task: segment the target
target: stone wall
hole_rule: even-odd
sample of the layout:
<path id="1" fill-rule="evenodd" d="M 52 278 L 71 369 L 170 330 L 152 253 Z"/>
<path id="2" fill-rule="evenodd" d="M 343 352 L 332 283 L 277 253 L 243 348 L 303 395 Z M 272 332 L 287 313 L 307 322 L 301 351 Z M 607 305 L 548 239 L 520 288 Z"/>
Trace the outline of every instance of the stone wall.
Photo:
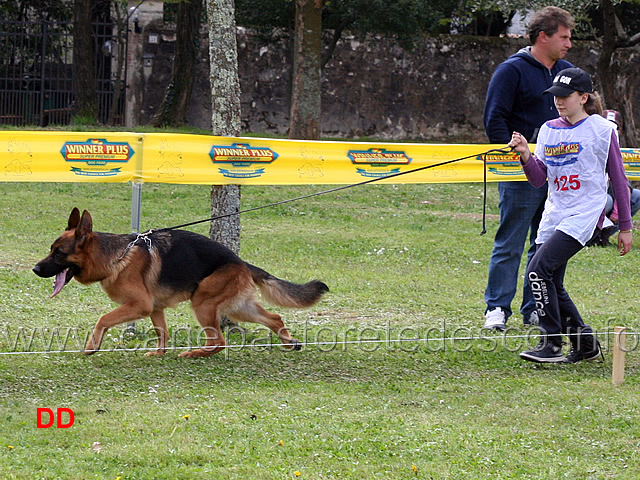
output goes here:
<path id="1" fill-rule="evenodd" d="M 324 69 L 322 128 L 324 137 L 343 138 L 365 138 L 470 143 L 486 142 L 482 120 L 485 93 L 492 73 L 500 62 L 527 44 L 527 40 L 510 38 L 446 36 L 426 37 L 412 50 L 403 49 L 392 39 L 379 36 L 360 38 L 345 36 L 338 44 L 333 57 Z M 288 124 L 290 65 L 290 38 L 285 34 L 267 39 L 239 27 L 238 32 L 239 69 L 242 93 L 242 132 L 286 136 Z M 147 124 L 159 104 L 170 75 L 175 35 L 171 29 L 156 32 L 161 40 L 157 45 L 147 46 L 154 54 L 153 70 L 144 83 L 144 94 L 137 120 L 138 124 Z M 188 121 L 189 125 L 210 130 L 210 103 L 207 34 L 203 29 L 203 39 Z M 566 59 L 590 72 L 594 72 L 597 52 L 592 43 L 575 42 Z M 162 24 L 151 24 L 148 28 L 159 30 Z"/>

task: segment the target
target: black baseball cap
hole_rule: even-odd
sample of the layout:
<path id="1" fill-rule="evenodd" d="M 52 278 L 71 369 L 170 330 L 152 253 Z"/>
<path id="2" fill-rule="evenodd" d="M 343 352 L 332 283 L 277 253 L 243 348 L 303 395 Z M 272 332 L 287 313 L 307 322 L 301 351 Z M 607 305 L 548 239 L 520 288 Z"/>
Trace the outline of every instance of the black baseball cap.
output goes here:
<path id="1" fill-rule="evenodd" d="M 568 68 L 559 72 L 554 79 L 552 86 L 543 92 L 545 94 L 549 93 L 559 97 L 567 97 L 575 91 L 583 93 L 593 93 L 593 87 L 591 79 L 588 73 L 581 69 L 576 67 L 577 68 Z"/>

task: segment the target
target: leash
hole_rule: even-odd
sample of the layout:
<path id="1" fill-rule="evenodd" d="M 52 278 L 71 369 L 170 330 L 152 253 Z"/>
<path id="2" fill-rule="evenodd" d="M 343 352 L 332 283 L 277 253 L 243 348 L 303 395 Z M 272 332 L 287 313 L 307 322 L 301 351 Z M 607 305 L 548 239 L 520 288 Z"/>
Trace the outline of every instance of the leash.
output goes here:
<path id="1" fill-rule="evenodd" d="M 483 159 L 483 202 L 482 225 L 482 230 L 480 234 L 481 236 L 487 233 L 486 226 L 486 215 L 487 193 L 487 155 L 493 153 L 497 153 L 501 154 L 508 153 L 513 151 L 513 147 L 506 147 L 499 149 L 491 149 L 481 154 Z"/>
<path id="2" fill-rule="evenodd" d="M 506 154 L 513 150 L 509 147 L 497 149 L 491 149 L 484 152 L 474 154 L 438 163 L 415 168 L 410 170 L 395 173 L 381 177 L 377 177 L 360 182 L 300 196 L 238 211 L 214 216 L 208 218 L 159 229 L 151 229 L 143 233 L 139 233 L 136 238 L 128 246 L 122 256 L 133 246 L 140 240 L 144 240 L 148 248 L 151 248 L 149 236 L 154 233 L 165 232 L 233 216 L 293 202 L 339 191 L 401 176 L 458 162 L 463 160 L 480 156 L 483 160 L 483 182 L 484 186 L 483 197 L 483 211 L 482 230 L 481 235 L 486 234 L 486 207 L 487 185 L 487 155 L 494 153 Z"/>

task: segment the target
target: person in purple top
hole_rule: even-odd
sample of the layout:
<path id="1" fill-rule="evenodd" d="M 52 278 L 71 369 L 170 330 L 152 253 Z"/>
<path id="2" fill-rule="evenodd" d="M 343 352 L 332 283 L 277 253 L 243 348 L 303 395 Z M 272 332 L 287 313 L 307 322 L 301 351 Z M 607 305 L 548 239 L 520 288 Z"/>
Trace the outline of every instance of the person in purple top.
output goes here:
<path id="1" fill-rule="evenodd" d="M 512 132 L 517 129 L 530 142 L 535 142 L 540 127 L 544 122 L 559 117 L 552 98 L 543 95 L 543 91 L 551 86 L 554 77 L 560 70 L 574 66 L 564 59 L 571 46 L 571 31 L 575 22 L 566 10 L 550 6 L 536 12 L 527 27 L 531 46 L 523 48 L 499 65 L 492 76 L 487 92 L 484 113 L 484 123 L 487 136 L 491 143 L 504 145 L 510 141 Z M 534 243 L 546 195 L 546 188 L 536 188 L 525 181 L 505 181 L 498 184 L 499 196 L 500 224 L 495 236 L 493 248 L 489 263 L 488 278 L 484 299 L 486 305 L 484 328 L 503 331 L 512 312 L 511 303 L 517 291 L 519 269 L 526 240 L 529 232 L 528 261 L 532 258 L 535 247 Z M 537 324 L 536 305 L 526 277 L 523 286 L 523 295 L 520 311 L 525 325 Z"/>
<path id="2" fill-rule="evenodd" d="M 606 225 L 601 229 L 597 229 L 592 238 L 587 244 L 587 246 L 599 245 L 602 246 L 607 246 L 611 245 L 609 237 L 618 231 L 618 206 L 612 188 L 608 188 L 608 195 L 605 209 L 606 215 L 613 225 Z M 634 188 L 630 181 L 628 185 L 630 191 L 631 213 L 632 218 L 640 209 L 640 190 Z M 612 122 L 615 126 L 620 137 L 622 125 L 622 116 L 617 110 L 604 110 L 603 117 Z"/>
<path id="3" fill-rule="evenodd" d="M 533 155 L 523 135 L 515 130 L 509 145 L 518 153 L 527 179 L 534 186 L 548 185 L 548 195 L 536 239 L 536 252 L 529 264 L 526 274 L 531 286 L 539 316 L 540 341 L 534 349 L 519 353 L 522 359 L 540 363 L 572 363 L 599 358 L 602 354 L 600 346 L 590 326 L 584 323 L 575 305 L 564 288 L 564 277 L 568 261 L 585 246 L 597 228 L 602 226 L 605 214 L 604 209 L 607 199 L 607 175 L 619 202 L 619 223 L 618 248 L 621 256 L 627 254 L 632 246 L 632 227 L 629 192 L 616 131 L 613 124 L 601 116 L 602 108 L 599 96 L 594 92 L 590 76 L 581 68 L 568 68 L 557 73 L 552 86 L 544 92 L 553 95 L 555 104 L 561 117 L 547 122 L 541 127 Z M 562 334 L 568 334 L 571 344 L 571 352 L 565 358 L 562 353 Z"/>

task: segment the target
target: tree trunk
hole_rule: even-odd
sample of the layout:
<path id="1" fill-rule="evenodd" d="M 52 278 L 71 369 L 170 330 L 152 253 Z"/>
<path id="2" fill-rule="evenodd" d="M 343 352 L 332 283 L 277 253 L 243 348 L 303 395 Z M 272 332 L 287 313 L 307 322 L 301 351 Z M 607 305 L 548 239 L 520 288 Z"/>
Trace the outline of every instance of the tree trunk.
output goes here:
<path id="1" fill-rule="evenodd" d="M 321 76 L 322 54 L 322 0 L 296 0 L 296 13 L 294 39 L 292 89 L 291 99 L 289 133 L 288 137 L 292 139 L 320 139 L 321 127 L 320 123 L 321 107 Z"/>
<path id="2" fill-rule="evenodd" d="M 117 58 L 115 70 L 115 79 L 114 88 L 106 124 L 111 126 L 115 125 L 120 113 L 118 109 L 123 92 L 123 77 L 125 73 L 126 52 L 129 16 L 127 9 L 127 4 L 121 3 L 114 3 L 113 8 L 117 30 L 116 42 L 117 44 Z"/>
<path id="3" fill-rule="evenodd" d="M 207 12 L 209 27 L 210 72 L 212 108 L 212 131 L 214 135 L 227 136 L 237 136 L 240 132 L 240 88 L 238 74 L 234 0 L 207 0 Z M 240 210 L 240 185 L 213 185 L 211 192 L 211 210 L 212 216 L 235 214 Z M 213 221 L 210 228 L 210 238 L 226 245 L 237 253 L 240 248 L 240 215 L 232 215 L 222 219 Z"/>
<path id="4" fill-rule="evenodd" d="M 96 122 L 97 117 L 97 95 L 95 78 L 95 57 L 92 24 L 93 14 L 92 7 L 94 2 L 90 0 L 74 0 L 73 25 L 73 58 L 74 88 L 75 106 L 74 113 L 75 117 L 83 117 L 84 121 Z"/>
<path id="5" fill-rule="evenodd" d="M 610 0 L 601 0 L 601 4 L 604 21 L 603 34 L 601 41 L 601 51 L 597 62 L 598 72 L 600 79 L 602 100 L 606 108 L 617 109 L 614 105 L 615 103 L 614 80 L 616 73 L 611 70 L 616 39 L 615 24 L 615 10 Z"/>
<path id="6" fill-rule="evenodd" d="M 211 210 L 212 216 L 234 214 L 240 211 L 241 190 L 239 185 L 213 185 L 211 191 Z M 212 221 L 210 228 L 210 237 L 214 240 L 225 245 L 236 253 L 240 251 L 240 243 L 241 225 L 239 215 L 232 215 Z"/>
<path id="7" fill-rule="evenodd" d="M 616 15 L 614 6 L 611 0 L 600 0 L 604 21 L 603 36 L 601 40 L 601 49 L 597 64 L 598 74 L 600 80 L 602 99 L 605 108 L 619 111 L 623 118 L 623 125 L 620 134 L 620 144 L 624 147 L 635 147 L 637 143 L 633 113 L 632 100 L 636 81 L 639 73 L 623 48 L 618 48 L 618 44 L 622 43 L 619 34 L 619 21 Z"/>
<path id="8" fill-rule="evenodd" d="M 176 30 L 176 49 L 173 64 L 171 79 L 164 98 L 157 114 L 153 121 L 154 126 L 178 126 L 186 124 L 186 117 L 191 97 L 196 60 L 198 55 L 200 35 L 200 18 L 202 10 L 202 0 L 184 0 L 179 3 L 178 8 Z"/>

